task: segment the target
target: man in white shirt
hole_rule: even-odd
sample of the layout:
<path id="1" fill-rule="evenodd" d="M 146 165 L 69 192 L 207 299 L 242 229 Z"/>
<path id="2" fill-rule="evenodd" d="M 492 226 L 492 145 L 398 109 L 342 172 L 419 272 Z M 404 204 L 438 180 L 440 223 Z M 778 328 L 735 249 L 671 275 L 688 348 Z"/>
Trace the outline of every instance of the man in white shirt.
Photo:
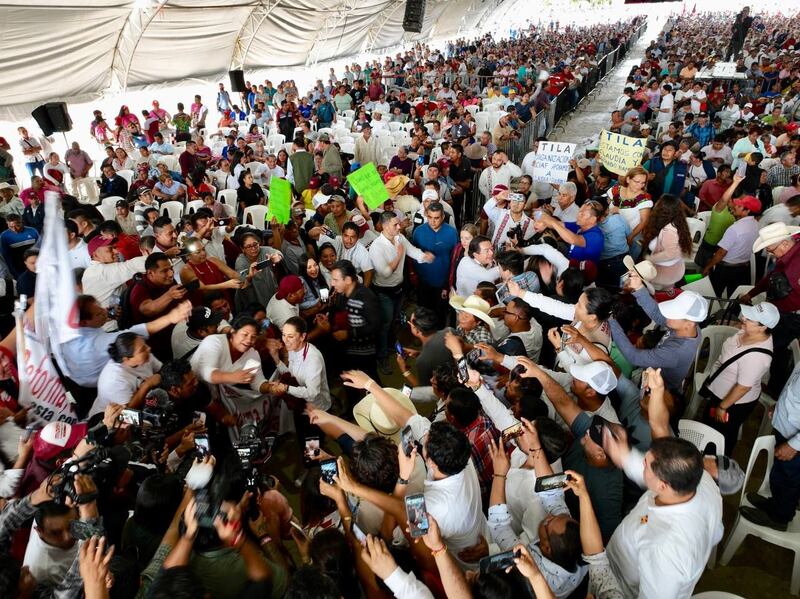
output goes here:
<path id="1" fill-rule="evenodd" d="M 166 155 L 171 155 L 175 152 L 173 146 L 165 141 L 162 132 L 158 132 L 153 135 L 154 142 L 149 147 L 150 152 L 157 156 Z"/>
<path id="2" fill-rule="evenodd" d="M 145 271 L 145 256 L 136 257 L 130 260 L 119 262 L 119 254 L 114 246 L 117 239 L 106 239 L 99 235 L 90 240 L 87 248 L 92 261 L 83 274 L 82 282 L 84 294 L 93 295 L 102 308 L 107 308 L 118 304 L 126 282 L 130 280 L 134 275 Z"/>
<path id="3" fill-rule="evenodd" d="M 393 322 L 397 316 L 403 298 L 402 287 L 405 259 L 406 255 L 420 263 L 434 261 L 434 255 L 429 252 L 424 252 L 409 242 L 400 232 L 401 228 L 400 221 L 395 213 L 386 211 L 381 214 L 382 233 L 369 246 L 369 255 L 375 272 L 372 283 L 372 288 L 376 293 L 381 307 L 382 321 L 381 333 L 378 338 L 378 358 L 385 360 L 388 355 L 389 334 Z M 385 363 L 381 365 L 384 370 L 391 368 Z"/>
<path id="4" fill-rule="evenodd" d="M 318 244 L 330 243 L 335 248 L 337 255 L 337 260 L 347 260 L 352 263 L 361 277 L 364 285 L 370 287 L 375 272 L 370 257 L 367 247 L 359 242 L 361 229 L 356 222 L 346 222 L 342 227 L 342 235 L 332 238 L 322 234 L 319 239 Z M 366 226 L 366 222 L 361 215 L 353 215 L 353 221 L 358 220 Z"/>
<path id="5" fill-rule="evenodd" d="M 577 195 L 577 186 L 572 182 L 568 181 L 559 186 L 557 199 L 553 206 L 553 216 L 559 219 L 563 222 L 576 222 L 579 210 L 579 206 L 575 202 Z"/>
<path id="6" fill-rule="evenodd" d="M 270 181 L 272 177 L 281 178 L 285 178 L 286 176 L 284 169 L 277 164 L 277 157 L 273 154 L 269 154 L 266 158 L 266 163 L 260 173 L 261 179 L 265 188 L 269 189 L 270 185 Z"/>
<path id="7" fill-rule="evenodd" d="M 668 84 L 662 85 L 662 96 L 656 120 L 660 123 L 663 122 L 669 122 L 673 120 L 674 101 L 674 97 L 672 94 L 672 86 Z"/>
<path id="8" fill-rule="evenodd" d="M 302 301 L 305 293 L 302 281 L 297 275 L 287 275 L 281 280 L 276 294 L 271 298 L 266 308 L 266 315 L 269 320 L 279 328 L 282 329 L 287 320 L 300 315 L 299 305 Z"/>
<path id="9" fill-rule="evenodd" d="M 204 210 L 193 213 L 190 219 L 194 233 L 193 238 L 195 238 L 203 240 L 205 251 L 209 257 L 214 257 L 224 262 L 226 261 L 225 252 L 223 243 L 227 234 L 233 231 L 237 223 L 235 217 L 229 217 L 225 225 L 217 225 L 217 221 Z"/>
<path id="10" fill-rule="evenodd" d="M 491 157 L 491 165 L 482 171 L 479 181 L 479 189 L 485 198 L 490 198 L 496 185 L 502 185 L 509 187 L 510 181 L 513 176 L 518 176 L 522 173 L 517 166 L 508 162 L 507 156 L 503 150 L 496 150 Z"/>
<path id="11" fill-rule="evenodd" d="M 372 128 L 371 123 L 367 122 L 362 125 L 362 135 L 356 139 L 354 147 L 354 158 L 355 162 L 363 165 L 371 162 L 377 164 L 379 153 L 379 149 L 377 139 L 372 136 Z"/>
<path id="12" fill-rule="evenodd" d="M 500 279 L 500 269 L 494 262 L 494 250 L 492 242 L 488 237 L 478 235 L 472 239 L 465 257 L 460 262 L 456 272 L 455 288 L 458 296 L 467 297 L 473 294 L 477 288 L 478 284 L 484 281 L 494 282 Z"/>
<path id="13" fill-rule="evenodd" d="M 514 231 L 512 235 L 515 242 L 529 239 L 535 233 L 532 221 L 524 212 L 527 199 L 523 194 L 510 192 L 505 190 L 491 197 L 484 205 L 483 209 L 492 225 L 492 242 L 496 251 L 502 249 L 509 240 L 509 232 Z M 521 239 L 517 236 L 521 235 Z"/>
<path id="14" fill-rule="evenodd" d="M 91 263 L 91 258 L 89 255 L 86 242 L 78 236 L 78 229 L 77 224 L 73 221 L 68 219 L 64 221 L 67 233 L 68 241 L 68 254 L 70 265 L 73 270 L 78 269 L 86 269 Z"/>
<path id="15" fill-rule="evenodd" d="M 645 456 L 635 449 L 628 449 L 626 433 L 618 428 L 615 433 L 619 439 L 614 439 L 607 429 L 604 433 L 604 450 L 617 466 L 623 468 L 627 477 L 647 490 L 615 531 L 607 547 L 609 563 L 626 597 L 661 599 L 690 596 L 704 570 L 712 549 L 722 538 L 722 501 L 719 488 L 713 478 L 703 469 L 703 457 L 691 442 L 679 438 L 667 437 L 654 439 Z"/>

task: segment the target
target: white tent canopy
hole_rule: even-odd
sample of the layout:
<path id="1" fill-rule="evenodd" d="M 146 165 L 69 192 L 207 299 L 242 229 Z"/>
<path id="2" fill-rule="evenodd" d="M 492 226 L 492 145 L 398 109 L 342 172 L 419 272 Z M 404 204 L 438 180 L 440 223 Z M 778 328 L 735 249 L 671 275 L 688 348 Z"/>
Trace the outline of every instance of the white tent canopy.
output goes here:
<path id="1" fill-rule="evenodd" d="M 151 84 L 185 79 L 219 77 L 231 68 L 257 68 L 305 66 L 395 46 L 404 41 L 451 37 L 474 28 L 504 0 L 428 0 L 421 34 L 404 34 L 402 24 L 406 2 L 402 0 L 253 0 L 246 2 L 231 0 L 140 0 L 124 2 L 105 0 L 6 0 L 0 7 L 0 71 L 3 83 L 0 105 L 8 115 L 45 101 L 87 99 L 108 90 L 119 91 Z"/>

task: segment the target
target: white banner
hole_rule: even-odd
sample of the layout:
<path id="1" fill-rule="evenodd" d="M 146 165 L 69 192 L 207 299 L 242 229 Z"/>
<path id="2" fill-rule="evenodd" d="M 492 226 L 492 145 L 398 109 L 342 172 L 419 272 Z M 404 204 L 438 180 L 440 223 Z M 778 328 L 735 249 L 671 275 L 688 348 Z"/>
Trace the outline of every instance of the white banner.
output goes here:
<path id="1" fill-rule="evenodd" d="M 570 168 L 569 163 L 575 151 L 576 144 L 570 143 L 539 141 L 535 161 L 532 177 L 534 181 L 559 184 L 566 182 Z"/>
<path id="2" fill-rule="evenodd" d="M 37 262 L 37 276 L 35 298 L 35 311 L 36 331 L 39 339 L 43 341 L 45 353 L 52 352 L 65 375 L 69 376 L 64 360 L 60 359 L 60 345 L 78 336 L 79 319 L 74 275 L 68 256 L 68 249 L 60 193 L 45 191 L 45 220 L 42 241 Z"/>
<path id="3" fill-rule="evenodd" d="M 19 376 L 19 405 L 28 408 L 28 422 L 45 425 L 51 422 L 66 422 L 72 424 L 79 421 L 70 397 L 67 393 L 47 351 L 34 332 L 27 329 L 22 323 L 22 318 L 17 316 L 17 364 Z"/>

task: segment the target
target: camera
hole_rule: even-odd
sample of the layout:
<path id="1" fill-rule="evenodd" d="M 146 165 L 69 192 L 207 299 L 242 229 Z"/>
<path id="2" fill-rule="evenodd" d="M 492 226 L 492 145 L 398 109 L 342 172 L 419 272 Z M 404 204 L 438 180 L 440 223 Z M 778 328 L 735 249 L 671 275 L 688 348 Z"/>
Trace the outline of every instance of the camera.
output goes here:
<path id="1" fill-rule="evenodd" d="M 528 239 L 523 238 L 525 237 L 520 224 L 517 224 L 516 226 L 508 230 L 506 234 L 510 240 L 515 240 L 517 248 L 523 248 L 534 244 L 535 242 L 532 237 Z"/>
<path id="2" fill-rule="evenodd" d="M 273 478 L 261 472 L 260 468 L 271 456 L 272 449 L 276 438 L 274 434 L 262 433 L 258 424 L 250 422 L 243 425 L 239 431 L 239 441 L 233 444 L 233 448 L 238 457 L 245 476 L 245 484 L 247 489 L 253 491 L 265 491 L 273 488 L 274 484 Z"/>
<path id="3" fill-rule="evenodd" d="M 65 462 L 61 467 L 51 474 L 48 480 L 48 486 L 54 502 L 61 504 L 65 504 L 68 497 L 75 503 L 89 503 L 98 497 L 96 492 L 79 496 L 75 488 L 75 477 L 80 474 L 91 475 L 97 487 L 113 475 L 126 467 L 131 458 L 131 450 L 125 446 L 117 446 L 110 448 L 96 447 L 80 458 Z"/>

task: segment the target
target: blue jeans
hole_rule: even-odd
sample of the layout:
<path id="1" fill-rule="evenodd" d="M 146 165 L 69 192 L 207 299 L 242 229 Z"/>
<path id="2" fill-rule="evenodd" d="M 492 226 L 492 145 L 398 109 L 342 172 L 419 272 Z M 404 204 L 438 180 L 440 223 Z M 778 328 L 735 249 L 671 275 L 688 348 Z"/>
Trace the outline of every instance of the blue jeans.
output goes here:
<path id="1" fill-rule="evenodd" d="M 30 178 L 32 179 L 37 170 L 39 175 L 43 177 L 43 167 L 45 163 L 44 161 L 36 161 L 34 162 L 26 162 L 25 165 L 28 172 Z"/>
<path id="2" fill-rule="evenodd" d="M 403 296 L 401 292 L 392 293 L 390 288 L 384 288 L 388 291 L 384 292 L 380 287 L 373 287 L 378 299 L 380 306 L 382 323 L 380 332 L 378 336 L 377 351 L 377 355 L 379 359 L 385 359 L 389 354 L 389 347 L 392 330 L 392 326 L 399 314 Z"/>
<path id="3" fill-rule="evenodd" d="M 769 500 L 765 510 L 775 521 L 788 523 L 793 520 L 800 496 L 800 452 L 793 459 L 786 461 L 775 459 L 769 477 L 772 496 Z M 779 432 L 774 431 L 776 439 L 776 447 L 787 441 Z"/>

